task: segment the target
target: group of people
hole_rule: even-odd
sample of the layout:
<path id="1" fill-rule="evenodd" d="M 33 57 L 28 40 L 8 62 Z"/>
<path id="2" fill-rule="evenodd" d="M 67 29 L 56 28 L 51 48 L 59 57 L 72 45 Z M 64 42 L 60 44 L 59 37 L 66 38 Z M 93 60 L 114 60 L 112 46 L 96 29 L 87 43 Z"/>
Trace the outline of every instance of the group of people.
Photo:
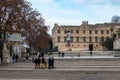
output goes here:
<path id="1" fill-rule="evenodd" d="M 54 68 L 54 57 L 49 57 L 48 60 L 48 69 L 50 69 Z"/>
<path id="2" fill-rule="evenodd" d="M 18 54 L 14 54 L 13 52 L 12 59 L 13 64 L 14 62 L 18 62 L 18 58 L 19 58 Z"/>
<path id="3" fill-rule="evenodd" d="M 35 64 L 35 69 L 43 69 L 47 68 L 47 64 L 48 65 L 48 69 L 50 69 L 54 68 L 54 58 L 50 56 L 49 57 L 48 59 L 45 59 L 43 55 L 39 56 L 41 55 L 39 54 L 37 55 L 32 59 Z"/>
<path id="4" fill-rule="evenodd" d="M 62 52 L 58 52 L 59 57 L 64 57 L 65 53 L 64 52 L 60 53 Z"/>

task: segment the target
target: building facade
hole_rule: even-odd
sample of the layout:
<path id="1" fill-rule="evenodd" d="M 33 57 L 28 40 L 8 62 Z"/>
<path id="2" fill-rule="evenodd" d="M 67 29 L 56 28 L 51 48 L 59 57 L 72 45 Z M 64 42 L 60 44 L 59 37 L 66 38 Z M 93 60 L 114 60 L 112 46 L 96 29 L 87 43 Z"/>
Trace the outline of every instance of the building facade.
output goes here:
<path id="1" fill-rule="evenodd" d="M 114 43 L 114 47 L 112 47 L 116 50 L 120 50 L 120 26 L 116 26 L 114 32 L 116 35 L 116 37 Z"/>
<path id="2" fill-rule="evenodd" d="M 18 54 L 20 57 L 21 55 L 21 45 L 22 41 L 21 32 L 17 31 L 14 31 L 10 33 L 8 32 L 6 32 L 7 46 L 9 55 L 12 56 L 13 53 Z"/>
<path id="3" fill-rule="evenodd" d="M 68 25 L 69 26 L 65 25 L 60 26 L 57 24 L 55 24 L 53 29 L 52 30 L 53 46 L 54 47 L 58 47 L 58 51 L 74 51 L 89 50 L 103 50 L 106 48 L 103 46 L 103 42 L 106 38 L 107 37 L 112 37 L 114 33 L 115 35 L 116 33 L 116 29 L 114 28 L 119 27 L 120 29 L 120 24 L 116 24 L 108 23 L 99 24 L 91 25 L 93 24 L 88 24 L 88 21 L 83 21 L 81 25 L 76 26 Z M 71 41 L 68 41 L 69 40 Z"/>

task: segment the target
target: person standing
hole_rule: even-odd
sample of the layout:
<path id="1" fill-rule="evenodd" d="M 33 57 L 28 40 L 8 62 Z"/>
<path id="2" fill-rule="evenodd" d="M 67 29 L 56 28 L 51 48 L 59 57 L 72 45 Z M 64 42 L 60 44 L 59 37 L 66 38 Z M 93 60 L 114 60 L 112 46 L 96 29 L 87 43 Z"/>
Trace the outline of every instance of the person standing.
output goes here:
<path id="1" fill-rule="evenodd" d="M 44 69 L 45 69 L 45 62 L 46 62 L 44 58 L 45 57 L 42 57 L 41 62 L 41 68 Z"/>
<path id="2" fill-rule="evenodd" d="M 61 52 L 59 50 L 58 54 L 60 58 L 61 56 Z"/>
<path id="3" fill-rule="evenodd" d="M 65 53 L 63 51 L 62 53 L 62 57 L 64 57 Z"/>
<path id="4" fill-rule="evenodd" d="M 18 58 L 19 58 L 18 54 L 15 55 L 16 62 L 18 62 Z"/>
<path id="5" fill-rule="evenodd" d="M 34 60 L 35 65 L 35 69 L 38 69 L 38 57 L 36 56 Z"/>
<path id="6" fill-rule="evenodd" d="M 38 68 L 39 70 L 40 68 L 41 58 L 40 60 L 39 56 L 37 60 Z"/>
<path id="7" fill-rule="evenodd" d="M 51 69 L 51 66 L 52 62 L 50 56 L 48 59 L 48 69 Z"/>
<path id="8" fill-rule="evenodd" d="M 13 52 L 12 58 L 12 62 L 15 63 L 15 54 Z"/>
<path id="9" fill-rule="evenodd" d="M 51 68 L 54 68 L 54 57 L 52 57 L 51 60 Z"/>
<path id="10" fill-rule="evenodd" d="M 90 50 L 90 56 L 92 56 L 92 50 Z"/>

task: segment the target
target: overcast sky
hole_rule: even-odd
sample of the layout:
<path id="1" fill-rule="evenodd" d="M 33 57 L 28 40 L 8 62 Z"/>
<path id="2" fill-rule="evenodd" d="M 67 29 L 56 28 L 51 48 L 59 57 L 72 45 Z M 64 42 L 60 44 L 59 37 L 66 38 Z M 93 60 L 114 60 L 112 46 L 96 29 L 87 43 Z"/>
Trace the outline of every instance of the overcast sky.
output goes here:
<path id="1" fill-rule="evenodd" d="M 82 21 L 87 21 L 91 24 L 101 23 L 110 22 L 113 15 L 117 15 L 120 16 L 120 0 L 26 0 L 31 3 L 33 8 L 40 12 L 45 20 L 47 26 L 48 24 L 52 30 L 52 27 L 53 29 L 54 23 L 58 23 L 60 25 L 81 25 Z M 51 31 L 48 32 L 51 33 Z"/>

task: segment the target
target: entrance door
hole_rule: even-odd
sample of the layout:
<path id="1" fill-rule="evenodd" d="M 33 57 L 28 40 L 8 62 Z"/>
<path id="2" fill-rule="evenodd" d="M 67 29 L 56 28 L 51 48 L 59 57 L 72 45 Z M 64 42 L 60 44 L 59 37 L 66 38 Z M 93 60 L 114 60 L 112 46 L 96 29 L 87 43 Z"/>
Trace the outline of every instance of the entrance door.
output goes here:
<path id="1" fill-rule="evenodd" d="M 92 51 L 93 49 L 93 44 L 89 44 L 89 50 Z"/>

